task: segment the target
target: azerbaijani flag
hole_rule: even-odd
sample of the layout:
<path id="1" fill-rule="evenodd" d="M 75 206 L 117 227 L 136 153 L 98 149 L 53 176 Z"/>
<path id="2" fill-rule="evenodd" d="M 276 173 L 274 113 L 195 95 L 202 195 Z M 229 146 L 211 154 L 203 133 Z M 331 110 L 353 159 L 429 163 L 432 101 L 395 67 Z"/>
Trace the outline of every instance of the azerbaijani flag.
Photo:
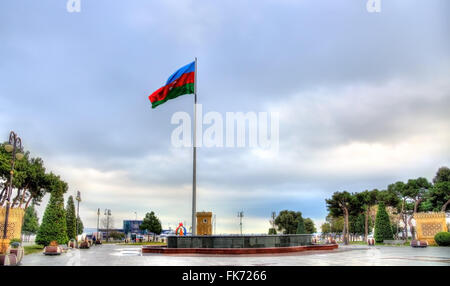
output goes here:
<path id="1" fill-rule="evenodd" d="M 164 86 L 160 88 L 151 94 L 149 98 L 152 104 L 152 109 L 163 103 L 169 100 L 185 94 L 190 94 L 194 93 L 195 71 L 195 61 L 184 66 L 171 75 Z"/>

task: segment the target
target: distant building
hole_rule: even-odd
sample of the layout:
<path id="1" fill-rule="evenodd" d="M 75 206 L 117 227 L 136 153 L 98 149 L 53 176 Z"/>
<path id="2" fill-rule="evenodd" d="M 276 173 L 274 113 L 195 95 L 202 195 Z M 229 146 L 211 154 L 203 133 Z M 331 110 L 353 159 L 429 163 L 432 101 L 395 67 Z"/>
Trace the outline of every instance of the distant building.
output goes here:
<path id="1" fill-rule="evenodd" d="M 132 234 L 136 234 L 141 235 L 148 233 L 147 232 L 142 230 L 139 228 L 140 226 L 143 222 L 142 220 L 124 220 L 123 223 L 123 232 L 124 232 L 126 236 L 128 236 Z"/>
<path id="2" fill-rule="evenodd" d="M 99 229 L 99 234 L 100 232 L 101 239 L 106 239 L 108 238 L 110 233 L 113 232 L 117 232 L 122 233 L 124 232 L 123 229 Z M 95 235 L 97 236 L 97 233 L 95 232 L 90 235 L 90 236 Z"/>

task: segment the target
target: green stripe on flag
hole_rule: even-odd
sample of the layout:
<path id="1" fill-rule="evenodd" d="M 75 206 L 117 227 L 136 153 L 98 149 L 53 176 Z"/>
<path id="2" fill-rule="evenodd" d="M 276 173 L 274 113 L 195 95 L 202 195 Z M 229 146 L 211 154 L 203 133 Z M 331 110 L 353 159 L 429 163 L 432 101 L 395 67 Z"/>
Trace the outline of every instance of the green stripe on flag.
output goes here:
<path id="1" fill-rule="evenodd" d="M 163 100 L 157 101 L 152 103 L 152 108 L 154 108 L 160 105 L 169 100 L 185 94 L 193 94 L 194 92 L 194 83 L 190 83 L 185 85 L 173 88 L 167 95 Z"/>

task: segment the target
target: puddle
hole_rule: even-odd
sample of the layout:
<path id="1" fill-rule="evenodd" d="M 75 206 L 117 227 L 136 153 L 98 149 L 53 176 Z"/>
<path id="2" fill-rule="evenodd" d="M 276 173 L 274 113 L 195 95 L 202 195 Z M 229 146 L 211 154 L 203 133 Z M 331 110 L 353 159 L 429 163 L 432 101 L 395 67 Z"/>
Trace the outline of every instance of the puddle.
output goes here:
<path id="1" fill-rule="evenodd" d="M 139 249 L 133 248 L 130 248 L 126 249 L 117 249 L 116 252 L 112 253 L 111 254 L 111 255 L 118 256 L 142 256 L 141 254 L 141 250 Z"/>
<path id="2" fill-rule="evenodd" d="M 118 255 L 121 256 L 141 256 L 141 253 L 139 252 L 122 252 Z"/>

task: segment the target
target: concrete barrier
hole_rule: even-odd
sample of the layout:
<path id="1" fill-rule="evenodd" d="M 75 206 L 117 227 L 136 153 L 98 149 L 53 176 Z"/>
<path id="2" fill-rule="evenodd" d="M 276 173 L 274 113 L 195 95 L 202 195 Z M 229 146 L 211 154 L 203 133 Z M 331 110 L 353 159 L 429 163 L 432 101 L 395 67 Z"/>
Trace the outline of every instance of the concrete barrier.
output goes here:
<path id="1" fill-rule="evenodd" d="M 312 234 L 294 234 L 290 235 L 245 235 L 203 236 L 167 236 L 168 248 L 260 248 L 283 247 L 303 246 L 312 245 Z"/>

